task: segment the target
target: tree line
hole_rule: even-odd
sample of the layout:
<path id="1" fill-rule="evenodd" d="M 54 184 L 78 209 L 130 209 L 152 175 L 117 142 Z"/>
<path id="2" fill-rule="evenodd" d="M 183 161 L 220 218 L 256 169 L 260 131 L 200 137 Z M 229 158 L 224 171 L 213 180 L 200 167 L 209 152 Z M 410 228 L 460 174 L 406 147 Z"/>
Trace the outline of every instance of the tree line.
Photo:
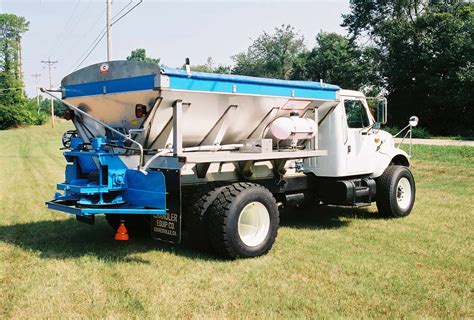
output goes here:
<path id="1" fill-rule="evenodd" d="M 290 25 L 283 25 L 270 32 L 264 32 L 252 41 L 247 50 L 232 56 L 233 65 L 217 65 L 210 57 L 207 63 L 190 67 L 195 71 L 224 73 L 295 80 L 325 81 L 347 89 L 360 90 L 369 96 L 387 95 L 389 103 L 389 122 L 394 126 L 404 126 L 409 116 L 416 114 L 421 118 L 421 125 L 432 133 L 438 135 L 474 136 L 473 94 L 474 90 L 474 4 L 468 1 L 442 0 L 350 0 L 350 13 L 342 16 L 342 25 L 347 31 L 347 35 L 320 31 L 315 37 L 315 46 L 308 48 L 302 35 Z M 0 76 L 0 88 L 7 86 L 22 86 L 21 81 L 14 84 L 5 84 L 4 72 L 14 75 L 19 66 L 5 67 L 5 42 L 0 39 L 2 50 Z M 8 57 L 15 57 L 15 49 L 19 44 L 18 40 L 28 27 L 27 21 L 20 20 L 18 31 L 10 37 Z M 160 64 L 160 59 L 148 57 L 144 49 L 136 49 L 128 56 L 127 60 L 137 60 Z M 0 106 L 11 105 L 12 98 L 4 99 L 2 94 Z M 3 30 L 4 21 L 0 19 L 1 37 L 5 37 Z M 23 93 L 19 89 L 16 98 Z M 0 111 L 0 126 L 2 121 Z"/>
<path id="2" fill-rule="evenodd" d="M 5 129 L 25 124 L 30 125 L 37 125 L 45 123 L 48 119 L 47 114 L 40 109 L 36 103 L 36 99 L 28 99 L 25 94 L 22 76 L 21 61 L 21 39 L 23 34 L 28 31 L 29 23 L 25 18 L 10 14 L 0 14 L 0 129 Z"/>
<path id="3" fill-rule="evenodd" d="M 210 57 L 206 64 L 191 66 L 194 71 L 227 73 L 294 80 L 326 81 L 347 89 L 360 90 L 370 96 L 387 95 L 389 103 L 389 124 L 398 127 L 404 126 L 411 115 L 415 114 L 420 117 L 424 135 L 456 135 L 474 138 L 474 62 L 474 3 L 467 1 L 383 0 L 350 0 L 350 13 L 342 16 L 342 25 L 348 32 L 348 36 L 320 31 L 316 36 L 314 48 L 307 48 L 303 36 L 291 26 L 283 25 L 274 29 L 272 33 L 264 32 L 254 40 L 247 50 L 232 56 L 233 66 L 216 65 Z M 137 60 L 132 54 L 128 59 Z"/>

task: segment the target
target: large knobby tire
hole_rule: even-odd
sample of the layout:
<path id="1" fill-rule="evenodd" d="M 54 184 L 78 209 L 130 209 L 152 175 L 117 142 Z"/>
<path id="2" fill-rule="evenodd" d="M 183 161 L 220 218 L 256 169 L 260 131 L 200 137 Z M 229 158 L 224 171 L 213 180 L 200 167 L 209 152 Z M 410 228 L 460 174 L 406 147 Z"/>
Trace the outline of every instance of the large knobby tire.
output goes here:
<path id="1" fill-rule="evenodd" d="M 256 184 L 248 183 L 234 183 L 234 184 L 222 187 L 209 209 L 208 226 L 208 232 L 210 241 L 212 246 L 217 253 L 223 257 L 232 259 L 254 257 L 264 255 L 270 250 L 274 243 L 276 238 L 279 225 L 279 213 L 275 199 L 271 193 L 264 187 Z"/>
<path id="2" fill-rule="evenodd" d="M 127 215 L 111 214 L 106 214 L 105 217 L 108 223 L 113 230 L 116 231 L 120 225 L 121 219 L 123 219 L 126 228 L 128 233 L 135 236 L 140 235 L 150 235 L 151 225 L 150 227 L 151 219 L 150 221 L 151 215 L 139 215 L 131 214 Z"/>
<path id="3" fill-rule="evenodd" d="M 416 189 L 414 179 L 412 173 L 407 167 L 398 165 L 390 165 L 376 181 L 377 188 L 376 195 L 376 202 L 379 213 L 385 217 L 395 217 L 393 218 L 404 217 L 409 215 L 414 205 Z"/>
<path id="4" fill-rule="evenodd" d="M 209 208 L 218 195 L 221 189 L 226 184 L 219 182 L 212 182 L 198 187 L 192 190 L 187 200 L 187 204 L 185 208 L 183 208 L 183 223 L 188 235 L 187 241 L 190 246 L 197 249 L 208 251 L 211 249 L 208 233 L 207 221 Z"/>

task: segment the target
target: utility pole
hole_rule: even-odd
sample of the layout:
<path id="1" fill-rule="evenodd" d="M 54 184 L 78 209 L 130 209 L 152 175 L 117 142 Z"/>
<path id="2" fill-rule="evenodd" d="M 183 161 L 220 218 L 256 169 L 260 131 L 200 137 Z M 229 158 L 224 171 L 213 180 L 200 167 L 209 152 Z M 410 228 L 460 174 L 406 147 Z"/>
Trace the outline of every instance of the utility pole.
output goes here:
<path id="1" fill-rule="evenodd" d="M 51 59 L 49 57 L 48 60 L 42 60 L 41 63 L 43 63 L 47 65 L 49 70 L 49 88 L 51 91 L 52 87 L 52 84 L 51 69 L 54 64 L 58 63 L 58 61 L 51 61 Z M 54 103 L 52 98 L 50 99 L 51 103 L 51 124 L 54 129 Z"/>
<path id="2" fill-rule="evenodd" d="M 38 112 L 40 111 L 39 108 L 39 95 L 38 78 L 42 75 L 40 74 L 37 73 L 30 75 L 35 78 L 36 94 L 37 106 Z"/>
<path id="3" fill-rule="evenodd" d="M 107 7 L 106 14 L 106 24 L 107 44 L 107 61 L 110 61 L 111 59 L 111 26 L 112 6 L 112 0 L 106 0 Z"/>

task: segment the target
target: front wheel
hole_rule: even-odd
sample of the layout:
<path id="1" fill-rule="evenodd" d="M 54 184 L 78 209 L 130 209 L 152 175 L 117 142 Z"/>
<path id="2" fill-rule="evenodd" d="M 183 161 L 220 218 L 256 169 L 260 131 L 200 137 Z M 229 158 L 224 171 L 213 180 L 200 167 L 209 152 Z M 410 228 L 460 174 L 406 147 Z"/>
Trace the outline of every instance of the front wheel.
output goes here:
<path id="1" fill-rule="evenodd" d="M 256 184 L 248 183 L 235 183 L 228 186 L 222 187 L 210 208 L 208 220 L 208 233 L 211 244 L 217 253 L 224 257 L 233 259 L 240 258 L 256 257 L 267 253 L 271 248 L 276 238 L 279 224 L 279 215 L 276 202 L 272 194 L 264 187 Z"/>
<path id="2" fill-rule="evenodd" d="M 387 167 L 383 174 L 378 178 L 376 183 L 377 185 L 376 202 L 379 213 L 383 216 L 388 217 L 404 217 L 409 215 L 414 205 L 415 197 L 415 184 L 413 176 L 411 172 L 407 167 L 398 165 L 393 165 L 388 167 Z"/>

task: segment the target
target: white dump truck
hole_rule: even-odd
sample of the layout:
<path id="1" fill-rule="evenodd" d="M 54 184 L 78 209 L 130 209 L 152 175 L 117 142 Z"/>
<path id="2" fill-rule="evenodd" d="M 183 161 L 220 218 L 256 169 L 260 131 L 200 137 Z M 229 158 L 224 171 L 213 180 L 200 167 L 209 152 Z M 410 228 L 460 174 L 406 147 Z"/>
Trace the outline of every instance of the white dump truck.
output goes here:
<path id="1" fill-rule="evenodd" d="M 65 181 L 57 185 L 59 192 L 46 205 L 51 209 L 73 214 L 79 221 L 94 224 L 96 214 L 104 214 L 110 225 L 117 230 L 117 239 L 128 239 L 128 232 L 150 232 L 153 238 L 172 243 L 179 243 L 185 234 L 192 244 L 210 248 L 225 258 L 254 257 L 268 253 L 276 239 L 279 226 L 279 206 L 297 198 L 310 209 L 321 205 L 364 206 L 376 202 L 379 214 L 385 217 L 405 217 L 412 211 L 415 198 L 415 182 L 409 167 L 409 156 L 394 145 L 393 137 L 379 127 L 386 122 L 387 108 L 386 99 L 377 99 L 374 108 L 370 108 L 363 94 L 321 82 L 291 81 L 222 74 L 215 74 L 165 68 L 151 63 L 127 61 L 114 61 L 88 66 L 65 77 L 61 83 L 62 101 L 68 108 L 65 115 L 76 127 L 63 135 L 66 162 Z"/>

